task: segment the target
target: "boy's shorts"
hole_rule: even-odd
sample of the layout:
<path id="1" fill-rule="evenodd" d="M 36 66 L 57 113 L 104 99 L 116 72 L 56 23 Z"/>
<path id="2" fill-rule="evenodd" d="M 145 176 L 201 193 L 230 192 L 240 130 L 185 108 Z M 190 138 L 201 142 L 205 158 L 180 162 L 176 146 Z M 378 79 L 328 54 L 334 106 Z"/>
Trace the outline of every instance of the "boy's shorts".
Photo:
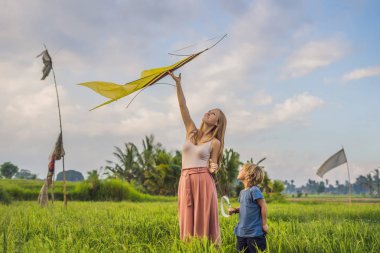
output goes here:
<path id="1" fill-rule="evenodd" d="M 263 236 L 254 237 L 250 237 L 246 238 L 237 236 L 237 241 L 236 248 L 237 252 L 241 252 L 244 248 L 244 253 L 255 253 L 257 252 L 257 248 L 263 251 L 264 250 L 266 249 L 266 240 L 265 235 L 261 235 Z"/>

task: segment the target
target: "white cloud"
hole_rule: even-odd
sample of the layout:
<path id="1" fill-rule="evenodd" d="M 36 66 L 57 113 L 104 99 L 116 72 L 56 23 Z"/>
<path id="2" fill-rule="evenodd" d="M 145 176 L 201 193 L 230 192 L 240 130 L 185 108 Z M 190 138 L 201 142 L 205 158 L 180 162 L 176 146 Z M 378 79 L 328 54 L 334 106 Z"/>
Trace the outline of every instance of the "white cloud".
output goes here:
<path id="1" fill-rule="evenodd" d="M 360 79 L 368 77 L 379 76 L 380 74 L 380 66 L 373 66 L 375 67 L 371 67 L 359 69 L 354 70 L 349 73 L 345 74 L 342 78 L 343 81 L 346 82 Z"/>
<path id="2" fill-rule="evenodd" d="M 290 55 L 284 68 L 284 76 L 288 78 L 300 77 L 309 74 L 318 69 L 329 65 L 337 61 L 343 57 L 348 53 L 349 49 L 348 43 L 342 39 L 332 38 L 334 39 L 326 39 L 317 41 L 313 41 L 309 42 L 302 46 Z"/>
<path id="3" fill-rule="evenodd" d="M 253 104 L 256 105 L 260 106 L 269 105 L 271 104 L 273 100 L 272 96 L 267 93 L 264 91 L 258 91 L 254 96 L 252 99 Z"/>
<path id="4" fill-rule="evenodd" d="M 235 134 L 240 133 L 254 132 L 259 130 L 272 128 L 284 123 L 294 121 L 302 120 L 305 115 L 311 112 L 320 106 L 324 105 L 324 101 L 320 98 L 304 93 L 287 99 L 283 102 L 275 105 L 267 112 L 255 112 L 241 109 L 231 112 L 229 130 Z"/>

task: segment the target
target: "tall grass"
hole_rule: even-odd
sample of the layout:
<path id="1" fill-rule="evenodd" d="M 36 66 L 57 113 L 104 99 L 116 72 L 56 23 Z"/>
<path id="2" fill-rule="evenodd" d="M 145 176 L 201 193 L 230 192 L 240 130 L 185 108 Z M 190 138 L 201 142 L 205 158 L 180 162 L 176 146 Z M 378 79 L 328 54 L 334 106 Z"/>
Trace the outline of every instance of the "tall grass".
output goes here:
<path id="1" fill-rule="evenodd" d="M 132 185 L 124 181 L 116 179 L 111 179 L 107 180 L 102 180 L 90 183 L 86 181 L 80 182 L 67 182 L 67 195 L 69 200 L 92 201 L 120 201 L 124 200 L 135 201 L 172 201 L 174 197 L 153 196 L 141 193 L 135 189 Z M 41 180 L 0 180 L 0 189 L 6 193 L 12 200 L 37 200 L 41 188 L 44 182 Z M 54 183 L 54 196 L 55 200 L 63 200 L 63 182 L 59 181 Z"/>
<path id="2" fill-rule="evenodd" d="M 219 250 L 206 240 L 193 240 L 189 243 L 184 243 L 179 240 L 179 234 L 177 212 L 177 202 L 146 202 L 142 203 L 122 202 L 70 202 L 66 210 L 60 201 L 44 209 L 32 202 L 15 202 L 10 205 L 0 205 L 1 236 L 0 241 L 0 249 L 5 249 L 9 252 L 235 252 L 235 245 L 236 241 L 233 231 L 238 219 L 236 215 L 228 218 L 219 217 L 222 235 L 222 245 Z M 281 204 L 269 203 L 269 220 L 270 232 L 268 236 L 268 252 L 379 252 L 380 246 L 380 206 L 373 204 L 354 204 L 350 206 L 346 204 L 305 204 L 293 203 Z"/>

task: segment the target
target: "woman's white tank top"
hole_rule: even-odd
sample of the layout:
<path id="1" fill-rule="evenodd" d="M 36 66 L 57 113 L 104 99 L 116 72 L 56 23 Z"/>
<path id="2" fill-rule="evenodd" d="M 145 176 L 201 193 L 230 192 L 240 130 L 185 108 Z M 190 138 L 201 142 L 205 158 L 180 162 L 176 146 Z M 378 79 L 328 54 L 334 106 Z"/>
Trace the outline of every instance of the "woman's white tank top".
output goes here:
<path id="1" fill-rule="evenodd" d="M 184 144 L 183 146 L 182 159 L 182 168 L 208 167 L 211 153 L 211 144 L 212 140 L 208 142 L 195 145 L 189 140 L 187 139 Z"/>

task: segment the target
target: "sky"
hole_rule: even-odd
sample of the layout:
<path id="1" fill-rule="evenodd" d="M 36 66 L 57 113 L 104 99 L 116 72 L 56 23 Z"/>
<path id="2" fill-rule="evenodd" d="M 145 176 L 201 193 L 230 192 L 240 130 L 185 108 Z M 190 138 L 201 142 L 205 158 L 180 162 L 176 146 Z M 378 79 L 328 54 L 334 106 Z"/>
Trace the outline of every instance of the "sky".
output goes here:
<path id="1" fill-rule="evenodd" d="M 317 169 L 330 156 L 343 147 L 346 152 L 352 183 L 358 175 L 367 174 L 380 166 L 380 26 L 380 2 L 375 0 L 340 1 L 336 0 L 307 1 L 285 0 L 240 0 L 230 1 L 226 0 L 98 1 L 41 1 L 22 1 L 0 0 L 0 164 L 9 161 L 44 178 L 47 172 L 48 158 L 59 132 L 57 103 L 52 73 L 42 82 L 42 59 L 35 57 L 47 46 L 52 57 L 60 97 L 65 151 L 65 168 L 81 171 L 86 177 L 88 170 L 98 170 L 106 165 L 106 160 L 115 160 L 113 153 L 116 147 L 123 147 L 125 143 L 132 142 L 141 148 L 143 137 L 152 134 L 168 151 L 181 150 L 185 137 L 185 130 L 181 119 L 174 86 L 156 85 L 144 90 L 126 110 L 130 96 L 93 111 L 88 110 L 106 101 L 104 97 L 76 84 L 88 81 L 107 81 L 122 84 L 138 79 L 142 70 L 170 65 L 182 58 L 168 53 L 190 45 L 195 45 L 177 53 L 191 54 L 217 41 L 208 39 L 228 33 L 226 39 L 176 72 L 182 74 L 182 85 L 191 115 L 196 125 L 200 125 L 203 114 L 213 108 L 220 108 L 226 115 L 228 121 L 224 147 L 233 149 L 240 154 L 241 161 L 265 159 L 264 166 L 272 179 L 294 180 L 296 185 L 305 184 L 308 179 L 321 180 L 316 174 Z M 331 182 L 347 180 L 347 165 L 342 165 L 326 174 L 324 178 Z M 174 84 L 169 77 L 161 81 Z M 61 163 L 57 163 L 57 172 L 62 169 Z"/>

